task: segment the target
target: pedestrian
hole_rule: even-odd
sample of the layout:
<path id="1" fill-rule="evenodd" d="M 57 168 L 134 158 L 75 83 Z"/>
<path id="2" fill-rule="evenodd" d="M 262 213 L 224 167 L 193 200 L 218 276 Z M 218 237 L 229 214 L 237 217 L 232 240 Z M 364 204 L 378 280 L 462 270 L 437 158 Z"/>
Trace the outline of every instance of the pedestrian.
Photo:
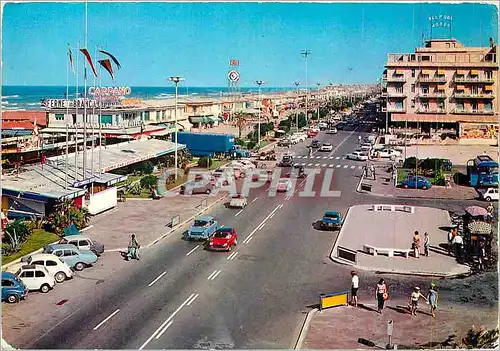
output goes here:
<path id="1" fill-rule="evenodd" d="M 494 208 L 493 204 L 490 203 L 487 207 L 486 209 L 487 211 L 487 221 L 492 221 L 494 218 Z"/>
<path id="2" fill-rule="evenodd" d="M 420 252 L 420 236 L 418 231 L 415 231 L 414 234 L 413 238 L 413 242 L 412 247 L 413 247 L 414 255 L 415 258 L 419 258 Z"/>
<path id="3" fill-rule="evenodd" d="M 484 268 L 484 263 L 486 256 L 485 248 L 485 244 L 484 240 L 480 240 L 479 242 L 478 249 L 478 259 L 479 267 L 478 267 L 480 271 L 483 271 L 485 267 Z"/>
<path id="4" fill-rule="evenodd" d="M 452 245 L 453 239 L 455 235 L 455 231 L 452 227 L 448 233 L 448 248 L 447 246 L 448 251 L 448 255 L 451 255 Z"/>
<path id="5" fill-rule="evenodd" d="M 432 283 L 428 291 L 427 298 L 427 300 L 430 306 L 431 310 L 432 317 L 434 318 L 436 317 L 435 313 L 437 308 L 438 298 L 438 294 L 436 290 L 436 285 L 433 283 Z"/>
<path id="6" fill-rule="evenodd" d="M 385 300 L 388 298 L 387 288 L 384 279 L 380 279 L 376 287 L 376 297 L 378 304 L 378 313 L 381 314 L 384 307 Z"/>
<path id="7" fill-rule="evenodd" d="M 128 248 L 127 259 L 129 259 L 131 258 L 139 260 L 139 254 L 138 249 L 139 251 L 140 246 L 135 236 L 135 234 L 131 234 L 131 239 L 128 245 Z"/>
<path id="8" fill-rule="evenodd" d="M 373 178 L 374 181 L 376 179 L 375 172 L 375 168 L 373 164 L 371 164 L 370 167 Z"/>
<path id="9" fill-rule="evenodd" d="M 355 307 L 357 307 L 358 299 L 357 294 L 359 287 L 359 278 L 356 272 L 355 271 L 351 271 L 351 277 L 352 275 L 351 284 L 351 304 Z"/>
<path id="10" fill-rule="evenodd" d="M 424 235 L 424 255 L 427 257 L 431 256 L 430 255 L 430 240 L 429 236 L 427 232 L 425 232 Z"/>
<path id="11" fill-rule="evenodd" d="M 452 243 L 453 248 L 456 259 L 458 263 L 461 263 L 462 261 L 462 253 L 463 239 L 460 234 L 458 234 L 454 236 Z"/>
<path id="12" fill-rule="evenodd" d="M 427 302 L 428 301 L 426 297 L 421 294 L 420 289 L 419 287 L 415 287 L 410 297 L 410 310 L 411 314 L 416 316 L 416 312 L 418 308 L 418 302 L 420 298 L 424 298 Z"/>

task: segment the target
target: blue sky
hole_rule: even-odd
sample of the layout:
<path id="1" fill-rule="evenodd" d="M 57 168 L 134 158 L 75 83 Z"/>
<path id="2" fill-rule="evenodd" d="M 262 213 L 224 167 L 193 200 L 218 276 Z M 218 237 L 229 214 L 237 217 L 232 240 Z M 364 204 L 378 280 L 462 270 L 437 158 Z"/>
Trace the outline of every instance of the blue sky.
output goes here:
<path id="1" fill-rule="evenodd" d="M 168 86 L 167 76 L 184 75 L 188 86 L 227 86 L 228 59 L 240 59 L 241 86 L 253 86 L 256 79 L 266 80 L 268 86 L 292 86 L 294 81 L 305 82 L 305 64 L 299 53 L 303 49 L 311 50 L 308 67 L 309 84 L 322 83 L 374 83 L 380 77 L 388 52 L 411 52 L 422 43 L 422 34 L 429 36 L 428 15 L 448 14 L 454 16 L 452 36 L 470 46 L 487 46 L 489 37 L 498 38 L 498 12 L 496 6 L 483 4 L 364 3 L 88 3 L 88 47 L 92 54 L 96 45 L 102 46 L 118 58 L 122 67 L 116 74 L 116 85 L 145 86 Z M 2 36 L 3 85 L 66 85 L 67 42 L 72 45 L 74 55 L 79 54 L 80 65 L 84 56 L 76 51 L 77 41 L 83 48 L 85 21 L 85 5 L 81 3 L 9 3 L 4 6 Z M 434 30 L 434 36 L 446 37 L 448 29 Z M 112 84 L 108 74 L 102 74 L 103 84 Z M 75 84 L 73 75 L 69 84 Z"/>

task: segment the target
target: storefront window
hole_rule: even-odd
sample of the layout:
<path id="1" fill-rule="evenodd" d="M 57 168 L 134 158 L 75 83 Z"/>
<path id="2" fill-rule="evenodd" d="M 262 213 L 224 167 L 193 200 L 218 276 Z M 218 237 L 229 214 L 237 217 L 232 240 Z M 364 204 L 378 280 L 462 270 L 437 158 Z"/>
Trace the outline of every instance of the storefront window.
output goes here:
<path id="1" fill-rule="evenodd" d="M 64 119 L 64 114 L 55 114 L 55 119 L 58 121 L 63 121 Z"/>

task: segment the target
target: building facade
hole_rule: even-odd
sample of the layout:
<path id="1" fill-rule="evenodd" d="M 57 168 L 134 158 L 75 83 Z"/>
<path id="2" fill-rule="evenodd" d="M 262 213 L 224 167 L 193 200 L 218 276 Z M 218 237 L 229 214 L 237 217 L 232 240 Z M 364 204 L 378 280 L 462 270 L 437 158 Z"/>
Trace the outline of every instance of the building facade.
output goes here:
<path id="1" fill-rule="evenodd" d="M 456 39 L 436 39 L 425 41 L 425 47 L 415 49 L 415 53 L 403 54 L 389 54 L 382 80 L 386 83 L 381 93 L 384 100 L 382 111 L 387 114 L 392 127 L 419 129 L 424 132 L 437 133 L 444 131 L 455 131 L 461 143 L 497 144 L 498 134 L 498 67 L 497 46 L 493 43 L 488 47 L 466 47 Z"/>

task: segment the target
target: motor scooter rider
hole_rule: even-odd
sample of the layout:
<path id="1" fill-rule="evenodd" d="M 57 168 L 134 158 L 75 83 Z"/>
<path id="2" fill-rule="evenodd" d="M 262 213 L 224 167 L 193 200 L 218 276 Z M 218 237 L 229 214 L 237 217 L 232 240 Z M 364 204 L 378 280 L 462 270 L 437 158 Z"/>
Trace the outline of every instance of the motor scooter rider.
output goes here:
<path id="1" fill-rule="evenodd" d="M 131 234 L 131 239 L 128 245 L 128 248 L 127 259 L 131 259 L 131 258 L 139 260 L 139 254 L 138 249 L 139 251 L 140 246 L 135 236 L 135 234 Z"/>

